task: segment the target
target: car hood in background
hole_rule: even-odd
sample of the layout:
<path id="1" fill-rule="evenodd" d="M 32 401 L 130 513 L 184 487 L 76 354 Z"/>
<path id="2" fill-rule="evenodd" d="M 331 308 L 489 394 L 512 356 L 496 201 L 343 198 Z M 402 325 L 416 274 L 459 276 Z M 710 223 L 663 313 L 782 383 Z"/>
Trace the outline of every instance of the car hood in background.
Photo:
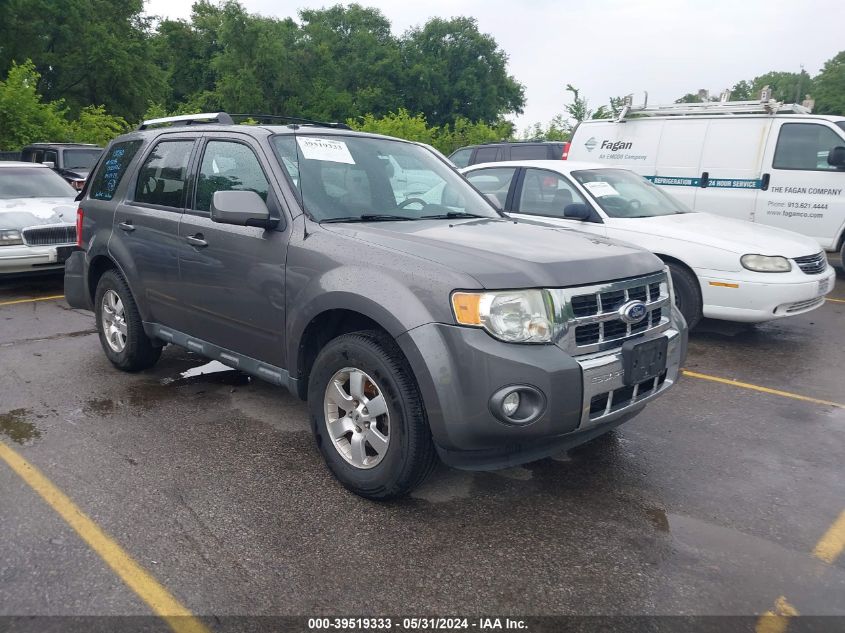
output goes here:
<path id="1" fill-rule="evenodd" d="M 603 282 L 662 271 L 663 264 L 657 257 L 639 248 L 561 228 L 521 221 L 483 218 L 479 219 L 406 221 L 346 224 L 323 224 L 325 229 L 362 241 L 431 261 L 453 270 L 463 272 L 473 277 L 485 288 L 565 287 Z"/>
<path id="2" fill-rule="evenodd" d="M 73 196 L 66 198 L 26 198 L 0 199 L 0 229 L 20 229 L 32 226 L 62 224 L 76 224 L 76 208 Z"/>
<path id="3" fill-rule="evenodd" d="M 822 250 L 816 240 L 797 233 L 764 225 L 702 212 L 643 218 L 610 218 L 606 220 L 607 226 L 616 229 L 694 243 L 701 246 L 710 246 L 741 255 L 746 254 L 779 255 L 791 258 L 816 254 Z"/>

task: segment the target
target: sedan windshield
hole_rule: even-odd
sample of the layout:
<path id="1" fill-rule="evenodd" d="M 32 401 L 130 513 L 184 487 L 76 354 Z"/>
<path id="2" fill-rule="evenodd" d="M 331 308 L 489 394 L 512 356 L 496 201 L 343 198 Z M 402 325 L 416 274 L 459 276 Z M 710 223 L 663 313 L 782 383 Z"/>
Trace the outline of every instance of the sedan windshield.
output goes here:
<path id="1" fill-rule="evenodd" d="M 608 216 L 615 218 L 641 218 L 692 212 L 678 201 L 642 177 L 630 171 L 618 169 L 592 169 L 572 172 L 572 176 L 584 187 Z"/>
<path id="2" fill-rule="evenodd" d="M 479 193 L 451 168 L 422 145 L 395 140 L 357 136 L 308 134 L 304 135 L 278 135 L 273 138 L 274 148 L 294 184 L 300 191 L 306 211 L 318 222 L 372 222 L 398 220 L 426 220 L 438 218 L 499 218 L 500 214 Z"/>
<path id="3" fill-rule="evenodd" d="M 67 197 L 74 198 L 78 193 L 64 179 L 53 171 L 43 167 L 0 167 L 0 199 L 52 197 Z"/>
<path id="4" fill-rule="evenodd" d="M 65 149 L 63 156 L 65 169 L 90 171 L 93 167 L 102 152 L 102 149 Z"/>

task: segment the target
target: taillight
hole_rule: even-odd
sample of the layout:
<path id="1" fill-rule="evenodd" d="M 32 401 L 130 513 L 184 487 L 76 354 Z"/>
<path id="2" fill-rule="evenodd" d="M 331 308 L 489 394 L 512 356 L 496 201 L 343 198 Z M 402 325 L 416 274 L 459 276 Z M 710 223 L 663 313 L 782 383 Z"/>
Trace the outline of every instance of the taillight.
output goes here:
<path id="1" fill-rule="evenodd" d="M 569 142 L 565 142 L 563 146 L 563 150 L 561 158 L 562 160 L 566 160 L 568 159 L 568 155 L 570 148 L 571 143 Z"/>
<path id="2" fill-rule="evenodd" d="M 83 244 L 82 243 L 82 229 L 84 214 L 83 210 L 80 206 L 77 211 L 76 222 L 76 243 L 77 247 L 81 248 Z"/>

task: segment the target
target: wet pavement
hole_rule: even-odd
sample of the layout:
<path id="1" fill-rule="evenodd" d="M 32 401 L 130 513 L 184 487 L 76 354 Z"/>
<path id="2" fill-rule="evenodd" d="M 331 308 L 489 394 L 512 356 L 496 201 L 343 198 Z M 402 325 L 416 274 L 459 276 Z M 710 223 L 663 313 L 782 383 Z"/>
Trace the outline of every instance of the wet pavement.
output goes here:
<path id="1" fill-rule="evenodd" d="M 845 555 L 828 565 L 811 555 L 816 543 L 845 508 L 845 409 L 689 378 L 618 431 L 563 455 L 504 471 L 478 474 L 439 467 L 425 485 L 405 500 L 379 504 L 357 498 L 333 482 L 313 443 L 304 404 L 284 391 L 171 346 L 154 369 L 136 374 L 118 373 L 102 355 L 92 314 L 71 309 L 61 300 L 9 304 L 20 299 L 61 294 L 60 278 L 0 283 L 0 439 L 34 465 L 192 612 L 202 615 L 555 614 L 760 614 L 783 595 L 801 614 L 845 614 Z M 0 614 L 144 614 L 149 610 L 42 500 L 0 461 Z M 829 302 L 810 314 L 755 327 L 706 321 L 691 338 L 688 370 L 844 404 L 845 303 Z M 831 297 L 845 300 L 845 278 L 841 273 Z"/>

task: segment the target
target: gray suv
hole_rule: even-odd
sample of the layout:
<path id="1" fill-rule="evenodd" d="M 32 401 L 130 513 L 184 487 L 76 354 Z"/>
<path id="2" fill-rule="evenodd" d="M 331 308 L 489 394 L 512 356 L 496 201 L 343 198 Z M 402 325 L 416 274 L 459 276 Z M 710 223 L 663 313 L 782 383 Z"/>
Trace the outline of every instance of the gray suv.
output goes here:
<path id="1" fill-rule="evenodd" d="M 66 265 L 65 294 L 72 307 L 94 310 L 103 351 L 115 367 L 132 372 L 152 367 L 166 344 L 175 344 L 286 388 L 308 402 L 315 441 L 330 469 L 345 486 L 364 497 L 382 499 L 404 494 L 423 481 L 437 459 L 460 469 L 495 469 L 532 461 L 587 441 L 632 418 L 676 381 L 686 350 L 686 326 L 673 304 L 671 282 L 661 261 L 643 250 L 571 231 L 507 218 L 436 153 L 416 143 L 324 125 L 235 125 L 225 112 L 149 122 L 111 142 L 82 192 L 77 219 L 79 246 Z"/>

